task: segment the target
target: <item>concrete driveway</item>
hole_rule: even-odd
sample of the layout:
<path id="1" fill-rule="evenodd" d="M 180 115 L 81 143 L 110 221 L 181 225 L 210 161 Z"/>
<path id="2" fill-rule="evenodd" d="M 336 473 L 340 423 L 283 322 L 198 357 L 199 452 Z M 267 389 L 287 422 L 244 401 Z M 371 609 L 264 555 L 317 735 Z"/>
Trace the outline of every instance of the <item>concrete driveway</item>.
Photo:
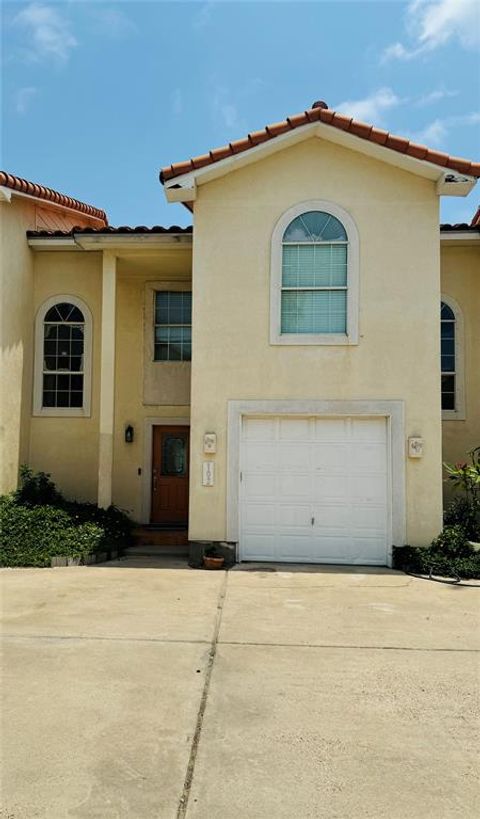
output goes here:
<path id="1" fill-rule="evenodd" d="M 69 818 L 130 819 L 275 819 L 279 818 L 466 819 L 480 816 L 479 789 L 477 783 L 480 592 L 476 588 L 443 586 L 382 569 L 341 569 L 337 567 L 237 567 L 228 573 L 191 570 L 180 564 L 130 560 L 93 567 L 3 571 L 2 791 L 4 819 Z"/>

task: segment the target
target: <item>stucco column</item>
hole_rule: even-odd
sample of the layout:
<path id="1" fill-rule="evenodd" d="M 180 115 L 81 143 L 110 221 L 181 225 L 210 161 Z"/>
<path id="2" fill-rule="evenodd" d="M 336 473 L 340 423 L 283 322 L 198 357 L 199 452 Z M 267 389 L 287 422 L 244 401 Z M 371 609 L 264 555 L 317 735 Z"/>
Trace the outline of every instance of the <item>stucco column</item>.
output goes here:
<path id="1" fill-rule="evenodd" d="M 114 428 L 115 353 L 116 301 L 116 256 L 110 251 L 103 251 L 102 284 L 101 346 L 100 387 L 99 453 L 98 470 L 98 506 L 106 508 L 112 503 L 113 436 Z"/>

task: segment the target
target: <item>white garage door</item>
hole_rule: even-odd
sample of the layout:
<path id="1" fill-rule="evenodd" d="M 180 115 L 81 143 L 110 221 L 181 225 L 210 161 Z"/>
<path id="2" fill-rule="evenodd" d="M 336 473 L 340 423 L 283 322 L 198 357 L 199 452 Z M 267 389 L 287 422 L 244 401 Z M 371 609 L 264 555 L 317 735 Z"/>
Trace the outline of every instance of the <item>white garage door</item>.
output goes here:
<path id="1" fill-rule="evenodd" d="M 296 418 L 282 416 L 273 418 L 243 417 L 240 452 L 240 560 L 246 560 L 386 565 L 389 503 L 388 504 L 387 425 L 385 418 L 354 417 L 332 418 Z"/>

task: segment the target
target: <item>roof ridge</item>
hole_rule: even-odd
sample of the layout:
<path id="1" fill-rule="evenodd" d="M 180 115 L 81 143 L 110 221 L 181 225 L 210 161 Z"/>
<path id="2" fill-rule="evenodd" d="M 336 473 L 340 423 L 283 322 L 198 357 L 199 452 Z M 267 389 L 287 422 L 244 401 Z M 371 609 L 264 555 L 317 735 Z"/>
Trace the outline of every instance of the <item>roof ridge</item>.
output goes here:
<path id="1" fill-rule="evenodd" d="M 72 209 L 91 217 L 104 221 L 108 226 L 108 218 L 106 212 L 93 206 L 59 192 L 53 189 L 30 181 L 4 171 L 0 171 L 0 185 L 27 195 Z"/>
<path id="2" fill-rule="evenodd" d="M 196 156 L 182 162 L 173 163 L 162 168 L 159 176 L 162 184 L 176 177 L 215 163 L 235 154 L 244 152 L 263 143 L 295 129 L 315 122 L 319 122 L 350 133 L 360 138 L 414 158 L 471 176 L 480 177 L 480 163 L 446 154 L 374 126 L 328 108 L 325 103 L 314 103 L 314 106 L 298 114 L 288 116 L 285 120 L 267 125 L 261 130 L 248 133 L 245 137 L 214 149 L 205 154 Z"/>

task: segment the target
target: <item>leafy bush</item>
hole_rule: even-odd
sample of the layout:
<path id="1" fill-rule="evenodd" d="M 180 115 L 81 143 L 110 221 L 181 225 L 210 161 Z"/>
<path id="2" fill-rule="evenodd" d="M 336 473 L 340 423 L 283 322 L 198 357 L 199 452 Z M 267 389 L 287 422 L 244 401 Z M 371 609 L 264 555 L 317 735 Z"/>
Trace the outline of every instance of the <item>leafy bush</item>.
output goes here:
<path id="1" fill-rule="evenodd" d="M 453 499 L 447 508 L 444 514 L 444 525 L 448 527 L 453 526 L 461 526 L 469 540 L 480 542 L 480 509 L 467 498 L 463 497 Z"/>
<path id="2" fill-rule="evenodd" d="M 132 523 L 125 513 L 113 506 L 103 510 L 94 504 L 69 501 L 59 492 L 47 473 L 34 473 L 29 467 L 22 467 L 20 475 L 21 485 L 19 489 L 7 496 L 0 498 L 0 564 L 6 566 L 42 566 L 50 564 L 50 558 L 58 555 L 82 558 L 95 551 L 107 551 L 111 547 L 122 547 L 130 542 Z"/>
<path id="3" fill-rule="evenodd" d="M 13 493 L 13 497 L 16 503 L 24 505 L 59 505 L 62 500 L 62 496 L 57 490 L 55 484 L 50 480 L 50 475 L 44 472 L 34 473 L 32 469 L 26 465 L 20 466 L 20 487 Z"/>
<path id="4" fill-rule="evenodd" d="M 59 555 L 77 558 L 82 558 L 99 549 L 104 537 L 103 529 L 92 523 L 83 523 L 77 526 L 68 513 L 58 508 L 48 505 L 40 505 L 30 506 L 18 504 L 12 496 L 0 499 L 0 564 L 4 566 L 41 566 L 50 565 L 50 558 Z"/>
<path id="5" fill-rule="evenodd" d="M 104 544 L 110 546 L 124 546 L 130 544 L 133 524 L 129 517 L 121 510 L 112 505 L 106 509 L 101 508 L 91 503 L 84 503 L 63 501 L 62 508 L 69 512 L 73 520 L 79 524 L 83 522 L 92 522 L 101 527 L 104 532 Z"/>
<path id="6" fill-rule="evenodd" d="M 458 576 L 462 578 L 480 578 L 480 554 L 470 544 L 463 528 L 458 526 L 445 527 L 443 531 L 432 543 L 429 548 L 422 548 L 407 546 L 394 549 L 394 568 L 413 573 L 446 576 Z"/>

